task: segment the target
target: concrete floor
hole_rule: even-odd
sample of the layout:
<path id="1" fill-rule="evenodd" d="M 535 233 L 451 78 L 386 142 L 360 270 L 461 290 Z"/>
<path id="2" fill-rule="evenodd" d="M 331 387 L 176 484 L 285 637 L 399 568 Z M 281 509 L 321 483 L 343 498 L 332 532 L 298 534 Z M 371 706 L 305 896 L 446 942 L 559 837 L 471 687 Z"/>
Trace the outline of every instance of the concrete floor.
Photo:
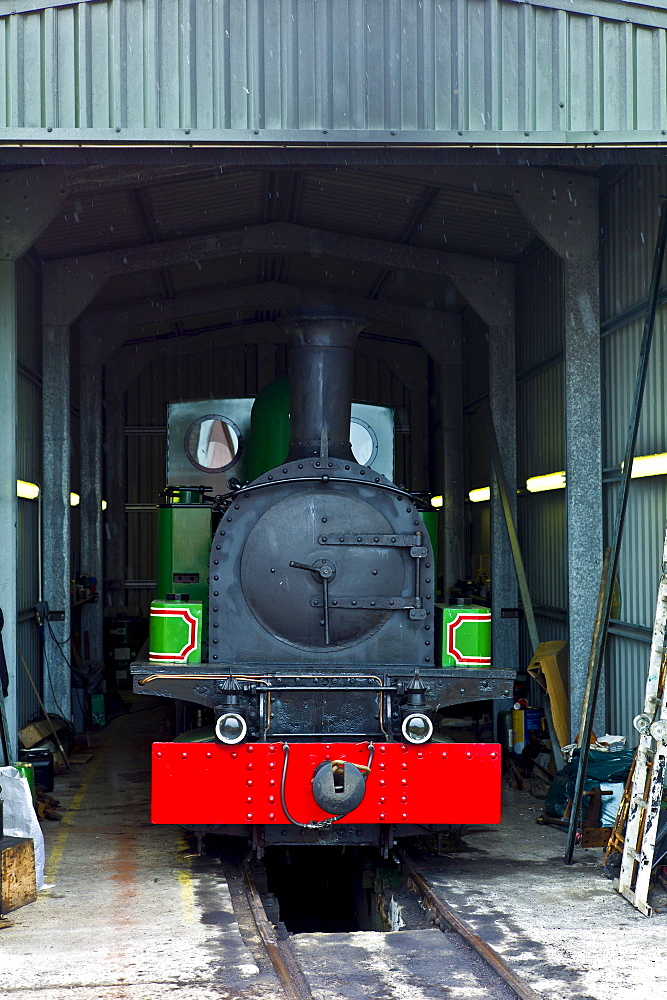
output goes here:
<path id="1" fill-rule="evenodd" d="M 250 952 L 242 940 L 218 861 L 192 856 L 192 846 L 177 829 L 151 826 L 148 819 L 149 751 L 151 740 L 169 738 L 164 711 L 147 699 L 135 699 L 132 713 L 115 719 L 105 730 L 91 736 L 91 760 L 57 778 L 54 794 L 61 802 L 62 822 L 43 822 L 47 854 L 47 885 L 36 902 L 9 915 L 14 924 L 0 931 L 2 995 L 10 1000 L 147 1000 L 172 996 L 177 1000 L 236 1000 L 283 996 L 272 969 Z M 499 828 L 467 828 L 464 850 L 441 858 L 424 859 L 430 877 L 445 897 L 546 1000 L 633 1000 L 667 997 L 667 913 L 645 919 L 612 890 L 611 882 L 601 874 L 602 851 L 577 851 L 571 868 L 561 863 L 566 840 L 561 830 L 535 824 L 542 805 L 526 793 L 505 792 L 504 820 Z"/>
<path id="2" fill-rule="evenodd" d="M 169 738 L 164 710 L 152 708 L 116 718 L 105 730 L 90 736 L 92 759 L 57 778 L 53 795 L 60 800 L 63 821 L 42 823 L 46 842 L 46 884 L 53 886 L 39 892 L 37 901 L 8 915 L 15 923 L 0 933 L 0 993 L 9 1000 L 154 1000 L 172 996 L 178 1000 L 219 1000 L 283 996 L 271 968 L 261 971 L 241 939 L 220 865 L 212 859 L 191 857 L 192 846 L 175 827 L 153 827 L 149 821 L 149 757 L 151 740 Z M 154 702 L 146 698 L 135 700 L 134 708 Z"/>

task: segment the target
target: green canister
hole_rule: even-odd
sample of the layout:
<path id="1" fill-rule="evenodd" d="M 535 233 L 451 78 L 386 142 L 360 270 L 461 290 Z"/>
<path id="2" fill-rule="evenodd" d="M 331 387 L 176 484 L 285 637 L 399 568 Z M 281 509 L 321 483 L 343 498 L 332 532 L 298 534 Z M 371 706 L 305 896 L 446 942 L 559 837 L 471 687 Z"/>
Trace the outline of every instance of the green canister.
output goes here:
<path id="1" fill-rule="evenodd" d="M 33 765 L 31 763 L 21 762 L 13 762 L 13 767 L 27 780 L 30 790 L 33 803 L 34 804 L 36 797 L 36 791 L 34 771 Z"/>
<path id="2" fill-rule="evenodd" d="M 472 605 L 470 601 L 464 599 L 454 605 L 436 604 L 436 624 L 438 640 L 441 640 L 441 655 L 440 662 L 442 666 L 471 667 L 491 667 L 491 611 L 485 607 Z"/>
<path id="3" fill-rule="evenodd" d="M 179 594 L 171 593 L 166 595 L 164 600 L 153 600 L 150 610 L 149 661 L 188 664 L 200 664 L 201 658 L 203 605 L 201 601 L 191 601 L 188 594 Z"/>

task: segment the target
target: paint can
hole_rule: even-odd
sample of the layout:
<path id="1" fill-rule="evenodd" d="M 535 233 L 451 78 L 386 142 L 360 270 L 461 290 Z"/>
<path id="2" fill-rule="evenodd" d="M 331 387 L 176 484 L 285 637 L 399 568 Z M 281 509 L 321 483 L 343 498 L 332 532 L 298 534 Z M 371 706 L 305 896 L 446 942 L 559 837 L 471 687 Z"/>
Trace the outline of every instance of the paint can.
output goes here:
<path id="1" fill-rule="evenodd" d="M 520 755 L 524 749 L 526 745 L 530 743 L 532 733 L 540 734 L 542 727 L 542 721 L 544 713 L 542 708 L 514 708 L 511 713 L 512 719 L 513 741 L 513 750 L 515 754 Z"/>

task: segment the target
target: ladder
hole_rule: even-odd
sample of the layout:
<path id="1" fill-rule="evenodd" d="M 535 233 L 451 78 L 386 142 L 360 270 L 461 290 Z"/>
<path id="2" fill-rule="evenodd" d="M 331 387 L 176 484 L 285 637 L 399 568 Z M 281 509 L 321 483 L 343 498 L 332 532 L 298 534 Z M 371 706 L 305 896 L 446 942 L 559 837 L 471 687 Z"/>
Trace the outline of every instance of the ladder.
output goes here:
<path id="1" fill-rule="evenodd" d="M 647 904 L 667 759 L 667 658 L 665 651 L 667 616 L 667 529 L 663 549 L 662 567 L 652 639 L 643 713 L 634 719 L 633 724 L 640 735 L 627 808 L 627 821 L 620 874 L 613 887 L 644 915 L 651 916 L 654 910 Z"/>

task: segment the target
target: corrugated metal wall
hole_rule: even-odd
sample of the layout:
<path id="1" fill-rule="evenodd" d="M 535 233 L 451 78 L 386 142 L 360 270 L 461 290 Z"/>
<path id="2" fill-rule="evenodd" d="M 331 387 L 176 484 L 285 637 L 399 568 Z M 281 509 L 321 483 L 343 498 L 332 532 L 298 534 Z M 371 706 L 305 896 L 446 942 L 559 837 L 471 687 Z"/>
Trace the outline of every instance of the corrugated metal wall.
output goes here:
<path id="1" fill-rule="evenodd" d="M 17 385 L 17 415 L 18 479 L 42 485 L 42 401 L 41 378 L 41 285 L 38 275 L 26 260 L 17 263 L 17 358 L 18 362 Z M 18 498 L 17 546 L 18 558 L 18 617 L 17 638 L 18 646 L 39 689 L 43 681 L 41 641 L 36 627 L 34 610 L 39 594 L 39 501 Z M 41 711 L 24 669 L 19 664 L 17 707 L 19 728 Z"/>
<path id="2" fill-rule="evenodd" d="M 566 521 L 565 490 L 531 494 L 524 492 L 527 478 L 565 469 L 564 426 L 562 272 L 560 261 L 549 249 L 542 248 L 517 269 L 517 486 L 521 492 L 518 505 L 519 530 L 529 587 L 536 614 L 545 618 L 538 628 L 540 639 L 545 642 L 562 636 L 554 634 L 555 623 L 564 621 L 567 604 Z"/>
<path id="3" fill-rule="evenodd" d="M 217 347 L 210 351 L 173 356 L 162 356 L 151 361 L 129 387 L 126 396 L 126 504 L 137 509 L 127 510 L 127 559 L 125 604 L 146 615 L 155 588 L 145 586 L 156 576 L 157 521 L 154 508 L 165 482 L 166 408 L 168 401 L 235 396 L 254 396 L 259 391 L 258 346 L 251 343 Z M 360 350 L 355 359 L 354 399 L 395 407 L 396 418 L 395 456 L 397 481 L 417 489 L 428 489 L 427 455 L 428 399 L 426 392 L 417 396 L 409 391 L 382 358 L 363 354 Z M 286 345 L 278 344 L 273 352 L 274 378 L 286 375 Z M 427 355 L 419 348 L 415 348 L 414 368 L 423 373 L 423 385 L 427 386 Z"/>
<path id="4" fill-rule="evenodd" d="M 648 75 L 642 68 L 665 60 L 666 12 L 619 3 L 554 2 L 552 6 L 504 0 L 230 0 L 224 4 L 200 0 L 98 0 L 14 14 L 12 2 L 0 2 L 0 128 L 38 130 L 91 130 L 109 140 L 128 138 L 106 130 L 141 130 L 158 138 L 173 130 L 191 130 L 192 139 L 209 130 L 329 130 L 329 141 L 350 130 L 416 133 L 435 141 L 437 132 L 494 134 L 514 134 L 517 141 L 535 141 L 535 134 L 561 139 L 566 132 L 600 133 L 594 141 L 602 142 L 613 133 L 655 132 L 658 140 L 666 119 L 661 74 Z"/>
<path id="5" fill-rule="evenodd" d="M 517 446 L 518 532 L 540 638 L 544 641 L 567 638 L 566 612 L 567 600 L 566 522 L 565 491 L 526 495 L 525 480 L 532 476 L 565 469 L 564 441 L 562 271 L 559 259 L 546 247 L 531 253 L 517 269 L 516 287 L 517 307 L 516 345 L 517 375 Z M 488 393 L 488 365 L 484 327 L 471 316 L 464 325 L 465 381 L 466 490 L 490 484 L 489 455 L 483 417 L 478 404 Z M 489 503 L 468 504 L 469 528 L 469 554 L 473 557 L 470 569 L 474 571 L 480 555 L 489 555 Z M 521 630 L 521 663 L 527 664 L 532 654 L 525 627 Z"/>
<path id="6" fill-rule="evenodd" d="M 488 400 L 489 383 L 488 334 L 487 328 L 471 310 L 467 309 L 463 312 L 462 332 L 463 364 L 464 444 L 464 498 L 470 491 L 490 484 L 490 458 L 483 410 L 479 407 Z M 479 567 L 490 568 L 491 555 L 489 503 L 465 503 L 467 537 L 465 574 L 474 574 Z"/>
<path id="7" fill-rule="evenodd" d="M 633 168 L 620 177 L 603 196 L 603 336 L 602 343 L 604 427 L 603 452 L 607 538 L 611 534 L 616 514 L 620 465 L 624 454 L 643 327 L 642 307 L 649 289 L 660 202 L 667 180 L 666 169 Z M 667 511 L 667 475 L 631 481 L 618 576 L 621 600 L 620 623 L 612 625 L 607 657 L 610 723 L 615 731 L 636 739 L 631 719 L 642 710 L 652 628 L 655 613 Z M 667 452 L 667 400 L 665 396 L 665 379 L 667 344 L 667 305 L 659 305 L 636 451 L 637 455 Z"/>
<path id="8" fill-rule="evenodd" d="M 566 498 L 564 490 L 533 494 L 526 492 L 525 483 L 528 478 L 565 469 L 564 423 L 562 270 L 560 260 L 545 246 L 531 253 L 517 269 L 516 295 L 517 299 L 517 449 L 518 531 L 540 641 L 567 640 L 567 589 Z M 525 669 L 533 653 L 524 621 L 520 633 L 520 668 Z M 539 692 L 534 689 L 532 697 L 540 705 Z"/>
<path id="9" fill-rule="evenodd" d="M 617 477 L 624 450 L 644 320 L 635 317 L 648 291 L 657 226 L 659 198 L 667 178 L 665 170 L 636 169 L 627 172 L 609 191 L 604 202 L 604 234 L 605 284 L 603 326 L 603 346 L 605 425 L 603 460 L 609 481 L 605 488 L 608 533 L 614 523 L 618 489 Z M 622 623 L 614 628 L 608 654 L 612 720 L 620 732 L 634 734 L 630 721 L 641 710 L 648 663 L 650 635 L 654 618 L 667 507 L 667 479 L 663 476 L 632 481 L 619 566 Z M 637 445 L 637 455 L 667 451 L 664 383 L 667 313 L 664 305 L 659 308 Z"/>

